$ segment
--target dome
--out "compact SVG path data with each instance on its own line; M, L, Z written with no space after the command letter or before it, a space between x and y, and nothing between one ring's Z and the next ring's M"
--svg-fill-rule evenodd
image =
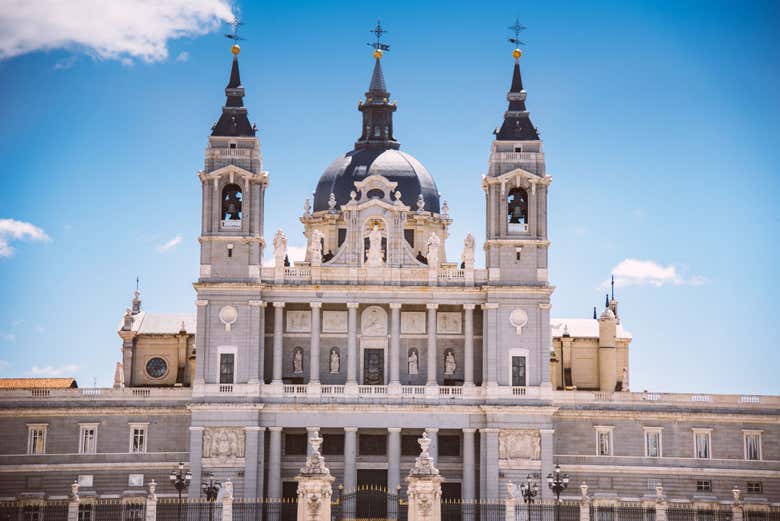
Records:
M439 193L431 175L421 163L412 156L397 149L361 148L351 151L334 161L323 173L318 183L314 197L313 212L329 210L328 202L331 192L335 195L337 206L345 204L350 200L350 192L355 190L354 183L372 175L380 175L398 184L396 188L402 195L402 202L413 209L417 208L418 196L422 194L425 204L424 210L434 213L440 213Z

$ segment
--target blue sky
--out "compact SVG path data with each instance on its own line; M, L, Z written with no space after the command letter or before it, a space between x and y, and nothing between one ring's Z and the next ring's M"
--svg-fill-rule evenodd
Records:
M479 179L486 171L493 129L501 122L512 66L507 28L517 16L528 27L522 67L533 121L541 131L550 176L550 259L554 317L588 317L604 300L602 283L617 269L622 287L617 290L624 327L632 332L631 381L633 390L780 394L775 349L775 298L778 294L779 96L776 34L780 13L777 2L598 2L396 2L380 8L357 2L245 2L239 5L245 23L240 64L250 118L257 123L271 184L266 199L266 236L283 227L293 245L302 246L301 207L328 163L349 149L359 133L358 101L367 87L372 65L369 30L380 16L393 49L383 62L388 87L399 106L395 128L403 149L419 158L434 176L454 218L447 254L457 258L465 233L472 231L480 244L484 228L484 201ZM140 275L145 310L163 312L194 312L193 281L197 278L200 199L197 177L210 127L218 118L231 57L221 21L235 8L219 0L170 1L171 12L146 12L132 1L88 11L76 0L61 14L59 5L42 0L14 11L0 7L0 177L0 376L74 375L82 386L110 385L121 344L115 330Z

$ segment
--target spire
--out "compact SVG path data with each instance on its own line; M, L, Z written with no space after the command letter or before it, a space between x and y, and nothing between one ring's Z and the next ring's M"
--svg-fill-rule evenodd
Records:
M254 137L256 132L255 127L249 122L247 110L243 105L244 89L241 83L238 61L238 55L240 52L240 48L238 44L234 44L230 50L233 54L233 58L229 82L225 89L226 102L222 109L222 113L218 121L212 128L212 136L227 137Z
M381 60L385 51L389 51L389 45L381 42L382 35L387 32L381 27L381 23L377 21L377 26L371 32L376 35L376 42L367 44L374 48L373 55L375 62L368 91L365 94L365 101L361 101L358 106L358 110L363 114L363 123L361 135L355 144L355 149L366 148L391 149L398 149L401 145L393 138L393 120L392 115L396 108L395 103L389 103L390 94L387 89L381 65Z
M504 121L500 129L495 132L497 141L530 141L539 140L538 132L532 123L525 104L526 92L523 87L521 72L519 62L522 52L517 46L524 44L519 39L519 33L526 28L517 21L509 29L514 31L515 37L508 40L516 46L512 53L515 60L511 85L507 97L509 104L504 116Z

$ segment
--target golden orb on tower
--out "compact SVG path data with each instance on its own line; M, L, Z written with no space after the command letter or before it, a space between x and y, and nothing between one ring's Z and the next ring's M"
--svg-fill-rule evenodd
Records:
M238 44L234 44L231 48L231 51L233 55L237 56L240 52L240 47Z
M378 49L376 49L373 53L373 57L378 60L382 58L383 54L382 50Z
M519 48L515 48L512 52L512 54L513 58L517 60L518 59L522 56L522 52Z

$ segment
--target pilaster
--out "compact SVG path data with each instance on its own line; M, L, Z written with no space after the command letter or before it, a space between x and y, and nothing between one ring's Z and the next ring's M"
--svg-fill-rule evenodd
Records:
M281 445L282 427L274 426L268 428L270 432L268 463L268 498L277 500L281 500Z
M276 392L281 394L282 388L283 339L284 325L284 302L273 302L274 312L274 324L273 347L273 377L272 384Z
M257 493L258 468L259 454L260 449L259 442L259 435L260 431L264 430L264 427L252 426L245 428L245 436L246 438L245 451L244 485L243 498L255 498Z
M473 332L473 316L474 304L463 304L464 320L464 387L472 387L474 384L474 356L473 343L474 337Z
M437 362L437 334L436 327L437 325L436 316L438 304L428 303L427 306L427 368L426 395L433 397L438 397Z
M390 376L389 391L393 394L401 394L400 375L400 321L401 303L390 303L391 313L391 333L389 355Z
M462 472L462 500L469 501L476 499L475 488L475 476L476 472L475 461L475 433L476 429L470 428L463 428L463 455L462 459L463 463Z
M357 309L360 303L354 302L347 302L348 314L348 335L347 376L345 388L345 393L352 394L357 394L357 370L358 366L357 341Z
M354 492L357 486L356 459L357 427L344 427L344 434L345 438L344 445L344 489L345 493L349 493Z
M196 426L190 426L190 469L192 477L188 491L188 497L192 498L196 498L200 497L201 487L202 463L202 447L204 427Z
M401 427L388 427L388 470L387 485L388 493L392 494L397 492L400 485L400 470L401 448Z

